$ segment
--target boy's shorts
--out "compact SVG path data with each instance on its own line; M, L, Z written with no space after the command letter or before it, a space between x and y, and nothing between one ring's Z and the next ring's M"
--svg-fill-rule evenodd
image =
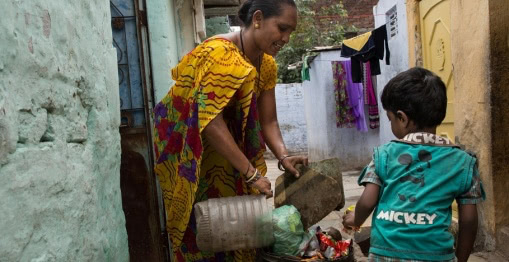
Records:
M421 260L403 259L391 257L387 257L378 255L371 253L369 253L368 260L368 262L431 262L427 260ZM455 258L451 260L439 261L442 262L457 262L457 259Z

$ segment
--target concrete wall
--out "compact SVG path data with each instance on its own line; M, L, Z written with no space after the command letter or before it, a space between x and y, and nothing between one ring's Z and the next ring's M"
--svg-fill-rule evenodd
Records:
M340 57L340 51L326 51L320 53L311 64L310 73L311 81L303 81L306 121L307 125L308 147L308 156L311 161L318 161L329 158L338 157L344 169L358 169L369 163L372 157L373 147L379 146L379 129L371 130L366 133L361 133L355 128L337 128L336 123L334 89L331 61L340 61L345 59Z
M111 19L109 1L92 0L88 1L1 1L0 6L3 14L0 24L0 129L0 229L2 235L0 242L0 261L128 261L128 246L120 190L120 137L118 131L120 120L116 51L112 45Z
M194 14L192 1L176 0L152 0L147 2L147 13L150 36L151 59L153 83L155 99L156 103L162 99L167 93L174 82L171 77L171 69L178 63L181 58L195 47L195 37Z
M494 234L495 227L494 212L494 205L495 197L492 193L493 184L491 177L492 172L491 159L491 133L489 129L491 122L490 106L489 49L490 42L489 37L489 6L487 1L482 1L474 4L469 2L461 3L453 0L451 7L451 26L452 56L454 69L455 95L455 126L456 142L475 152L479 160L479 167L485 190L488 192L486 202L480 205L481 225L481 232L488 244L488 249L494 249L494 239L489 236ZM476 36L476 41L466 40L473 32Z
M195 13L193 9L193 1L189 0L174 0L176 5L177 14L176 14L178 29L178 36L177 36L180 41L179 48L179 53L178 57L180 59L186 54L193 50L197 43L196 44L196 37L195 22L194 17Z
M171 77L171 68L178 63L179 57L179 45L176 20L175 15L176 14L173 0L155 0L151 1L147 1L147 16L149 27L149 33L153 82L155 101L160 101L166 94L170 87L174 83Z
M384 144L397 137L392 134L390 123L384 110L381 103L381 95L384 87L388 82L391 79L399 73L408 69L409 69L408 50L408 39L407 20L405 0L380 0L377 5L373 8L373 12L375 15L375 29L387 23L385 14L392 8L396 6L398 18L398 34L389 39L389 48L391 52L390 65L387 65L381 61L381 75L377 76L377 87L380 115L380 143Z
M507 258L509 258L509 245L507 245L509 238L509 199L506 197L509 186L509 164L509 154L508 150L509 146L509 120L507 110L509 103L509 62L509 1L499 0L494 1L490 1L489 11L490 27L490 65L491 69L490 73L491 91L491 115L492 119L491 124L492 134L491 138L492 150L493 172L493 193L495 197L495 220L497 244L497 248L502 251Z
M307 128L305 116L305 109L303 91L303 86L299 82L294 84L278 84L276 87L276 99L278 119L279 124L285 145L287 148L290 154L302 153L306 154L308 149L307 144Z

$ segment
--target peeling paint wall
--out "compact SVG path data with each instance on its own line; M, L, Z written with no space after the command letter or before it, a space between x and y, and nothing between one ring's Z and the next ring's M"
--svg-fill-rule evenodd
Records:
M502 0L475 2L452 1L451 13L453 50L453 60L455 73L454 78L458 90L455 99L456 103L455 130L459 142L477 154L479 161L479 167L487 197L486 201L480 205L481 225L479 236L484 248L491 250L495 248L504 251L509 255L507 244L501 239L508 239L509 235L502 236L501 229L509 225L509 201L506 196L509 180L507 176L509 156L507 149L509 145L509 121L507 117L507 106L509 102L509 92L507 84L509 80L509 62L507 58L509 54L509 2ZM472 40L471 35L477 36Z
M491 59L490 63L491 69L490 73L491 89L491 94L490 98L491 102L492 154L493 160L493 187L496 198L495 205L495 221L498 232L500 228L509 226L509 199L505 197L506 193L509 188L509 152L509 118L507 112L507 108L509 104L509 8L509 1L503 0L497 0L495 1L490 1L489 15L490 21L490 55ZM509 256L509 248L506 242L497 242L499 247L505 246L506 255ZM509 235L505 235L506 239L509 239Z
M0 124L0 229L2 233L0 244L0 261L128 261L128 245L120 192L120 139L118 128L120 121L116 52L112 45L111 19L109 1L92 0L88 1L21 1L8 0L0 2L0 8L3 14L0 23Z
M494 240L489 236L494 234L495 227L494 220L494 203L495 199L493 194L491 152L491 133L489 129L491 121L490 107L489 62L489 37L489 8L487 0L474 3L467 2L451 1L451 46L454 71L454 80L456 89L455 96L455 124L456 143L463 145L468 149L476 153L479 161L479 168L484 187L487 192L487 200L479 206L481 226L479 235L488 242L488 249L494 249ZM476 41L471 41L471 35L476 35Z
M409 45L408 54L409 64L411 67L418 66L423 67L423 51L421 35L420 13L419 2L422 0L398 0L401 1L406 1L407 28L408 32L408 47Z

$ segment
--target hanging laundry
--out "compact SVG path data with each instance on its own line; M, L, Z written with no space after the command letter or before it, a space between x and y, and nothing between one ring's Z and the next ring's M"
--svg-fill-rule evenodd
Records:
M311 62L312 62L317 55L318 54L314 54L312 55L308 55L304 56L302 63L301 76L302 82L307 81L305 80L310 81L310 73L309 71Z
M347 83L346 74L344 67L342 63L338 61L331 61L332 66L334 83L334 94L336 102L336 126L339 128L354 128L355 118L353 114L353 110L350 105L348 96L346 88Z
M390 64L390 51L388 45L387 32L386 25L384 25L370 32L343 41L341 52L341 57L350 57L352 64L352 81L355 83L361 83L363 76L363 63L370 61L371 75L377 75L381 74L379 59L380 60L384 59L384 51L387 66Z
M377 95L374 87L373 80L371 75L370 62L365 63L364 80L365 100L368 107L368 113L369 125L371 129L375 129L379 127L379 112L377 100Z
M307 81L305 80L310 81L310 77L309 66L307 60L307 56L305 56L303 60L303 63L301 71L301 76L302 82Z
M364 108L364 103L363 90L362 84L354 83L352 82L351 71L351 61L341 61L340 63L343 69L344 74L340 75L340 79L344 79L346 84L345 90L349 105L352 109L351 112L355 120L356 127L359 131L363 132L367 132L368 130L366 122ZM334 64L338 62L333 62L333 68Z
M343 66L346 72L347 87L346 89L348 94L349 100L350 105L353 109L354 116L356 117L356 124L357 130L363 132L367 132L368 130L365 118L364 105L363 89L362 84L354 83L352 79L352 61L342 61Z

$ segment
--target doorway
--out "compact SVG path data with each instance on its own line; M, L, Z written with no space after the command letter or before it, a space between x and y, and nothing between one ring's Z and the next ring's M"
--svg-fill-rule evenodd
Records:
M451 141L455 142L454 127L454 86L453 71L451 51L451 13L450 0L421 0L419 4L420 19L423 62L423 67L432 71L440 77L446 85L447 91L447 107L446 116L443 122L437 129L437 134L444 137L448 137Z
M150 111L153 107L153 92L151 87L148 36L148 32L144 0L110 0L112 35L113 33L113 44L117 51L117 58L119 85L121 122L120 130L122 157L121 155L120 179L123 209L125 214L129 247L130 261L169 261L168 254L168 244L165 229L164 210L157 180L153 171L154 161L152 143Z

